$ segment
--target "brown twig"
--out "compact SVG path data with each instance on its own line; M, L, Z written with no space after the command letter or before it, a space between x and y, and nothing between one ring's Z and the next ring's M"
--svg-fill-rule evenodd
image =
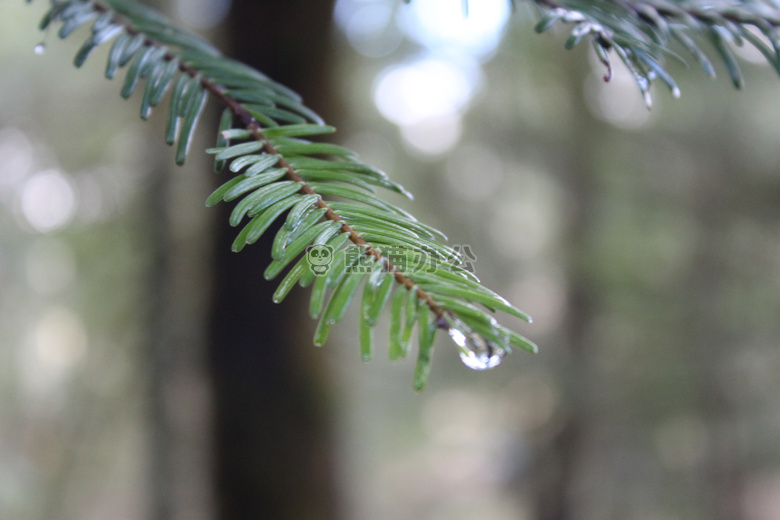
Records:
M350 234L349 239L356 245L364 248L366 256L371 256L377 261L385 260L387 272L392 272L397 282L402 285L408 290L415 290L417 296L424 301L437 316L437 323L441 328L444 321L445 311L428 293L417 287L411 279L405 275L375 248L367 242L333 210L311 186L302 179L295 169L276 148L271 141L263 132L262 126L243 105L231 97L225 90L202 75L194 68L181 61L173 52L167 51L164 55L165 60L178 62L180 71L194 78L200 76L200 84L216 98L226 105L249 131L254 139L262 143L264 153L278 156L280 166L286 170L286 176L291 180L301 184L300 193L318 195L317 206L326 210L323 218L341 223L341 231ZM134 36L142 33L134 27L130 21L116 13L113 19L114 23L122 26L127 33ZM162 48L166 46L151 38L145 36L144 45ZM111 9L97 1L92 0L95 10L102 13L107 12Z

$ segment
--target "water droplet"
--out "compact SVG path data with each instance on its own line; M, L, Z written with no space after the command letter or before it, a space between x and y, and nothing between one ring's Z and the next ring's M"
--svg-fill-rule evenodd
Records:
M563 20L568 23L576 23L585 20L585 18L583 14L579 12L575 11L567 11L565 15L563 16Z
M672 90L672 94L675 99L679 99L681 96L681 91L679 87L675 86Z
M492 343L459 320L455 319L447 320L450 325L448 332L451 337L458 347L460 356L463 363L468 367L475 370L483 370L492 368L498 365L501 361L506 353L504 349Z
M34 50L35 54L41 55L45 53L46 51L46 47L45 43L41 42L34 47Z
M649 91L645 91L644 93L643 91L643 99L647 109L651 109L652 107L652 99L651 95Z

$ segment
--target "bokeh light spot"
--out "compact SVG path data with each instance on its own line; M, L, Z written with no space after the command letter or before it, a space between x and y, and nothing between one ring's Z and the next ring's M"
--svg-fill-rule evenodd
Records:
M401 133L404 143L408 145L412 152L418 152L425 156L434 156L446 153L458 143L462 133L462 121L459 115L454 113L429 118L414 124L402 126Z
M354 49L365 56L374 58L388 55L399 46L403 38L401 31L394 22L393 5L385 0L338 0L335 9L335 19Z
M399 125L409 125L418 123L428 118L447 115L461 111L469 101L476 85L476 74L471 74L447 61L430 58L388 68L380 75L376 84L374 95L376 105L384 117Z
M57 170L46 170L33 175L25 181L19 194L20 209L23 217L35 230L42 232L50 232L65 227L71 220L76 209L76 196L69 180L63 173Z
M510 14L509 2L505 0L484 0L470 2L468 13L464 12L461 1L452 0L415 0L408 8L399 11L399 19L402 30L412 39L431 49L458 49L458 54L467 53L482 61L491 56L497 47Z

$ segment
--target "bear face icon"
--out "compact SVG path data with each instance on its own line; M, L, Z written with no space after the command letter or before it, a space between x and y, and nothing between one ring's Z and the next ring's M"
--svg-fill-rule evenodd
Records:
M314 245L308 247L306 251L306 258L314 274L320 276L326 274L330 267L333 257L333 248L327 245Z

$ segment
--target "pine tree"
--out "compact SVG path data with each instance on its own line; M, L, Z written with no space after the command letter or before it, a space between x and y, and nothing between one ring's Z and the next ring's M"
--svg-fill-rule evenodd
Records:
M408 356L416 327L418 357L413 385L422 390L429 374L434 334L439 329L446 331L457 345L463 362L475 369L493 368L513 347L536 353L537 345L497 322L497 310L530 322L530 317L484 286L460 262L460 253L445 244L445 234L424 224L380 194L391 192L411 198L410 194L385 173L360 161L352 151L320 139L336 131L305 105L298 95L256 70L227 57L198 36L177 27L157 12L129 0L53 0L41 23L41 30L59 23L58 36L65 38L87 23L92 30L76 54L74 64L81 67L96 46L111 44L104 75L111 80L125 67L120 95L125 98L142 89L140 116L145 119L167 98L165 142L175 147L175 162L184 164L189 153L192 136L209 99L223 106L215 147L205 150L214 156L216 172L229 172L230 178L206 200L206 204L235 203L229 224L241 228L232 246L235 253L256 242L276 221L284 222L274 238L272 260L263 273L267 280L283 277L272 299L280 303L295 286L311 287L310 316L319 320L313 343L324 345L333 325L340 321L359 292L361 358L368 360L374 355L373 329L384 309L390 307L389 356L394 359ZM568 27L567 49L588 42L605 68L604 80L609 81L615 57L629 69L647 105L651 108L651 86L659 80L678 98L681 92L667 68L667 59L693 58L708 76L716 71L702 44L709 44L738 89L744 82L732 46L753 45L780 72L780 12L773 3L760 1L720 2L534 0L525 3L537 10L539 33L559 24Z

